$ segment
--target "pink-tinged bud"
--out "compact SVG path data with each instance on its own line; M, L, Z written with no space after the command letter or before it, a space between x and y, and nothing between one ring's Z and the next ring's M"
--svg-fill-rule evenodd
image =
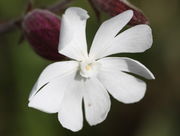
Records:
M60 28L61 20L53 13L47 10L35 9L31 11L24 17L24 18L22 22L22 28L24 32L26 38L37 54L49 60L53 60L57 61L65 59L65 57L59 54L58 51L59 36L60 32Z
M130 22L128 23L131 25L143 24L147 24L149 23L148 20L142 12L142 11L138 9L134 6L128 2L126 1L128 0L89 0L94 8L97 8L100 12L101 10L107 13L112 16L118 15L118 14L130 9L134 11L134 15Z

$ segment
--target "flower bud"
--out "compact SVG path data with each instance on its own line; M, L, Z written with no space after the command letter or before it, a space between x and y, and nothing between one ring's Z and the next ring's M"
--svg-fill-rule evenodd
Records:
M134 15L129 24L132 25L143 24L147 24L149 23L148 20L142 12L143 11L141 11L134 6L128 2L126 1L128 0L90 0L91 3L93 7L98 9L100 12L101 10L107 13L112 16L118 15L118 14L123 12L127 10L132 10L134 11Z
M41 56L49 60L53 60L57 61L65 59L66 58L58 53L58 46L59 40L60 28L61 20L53 13L47 10L35 9L31 11L24 17L24 18L22 22L22 28L24 32L26 38L36 53Z

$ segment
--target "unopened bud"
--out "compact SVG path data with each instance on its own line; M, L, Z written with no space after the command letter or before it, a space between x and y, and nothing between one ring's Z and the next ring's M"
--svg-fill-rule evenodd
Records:
M22 28L24 32L26 38L29 42L32 47L37 54L49 60L53 60L57 61L65 59L65 57L59 54L58 51L59 36L60 32L60 28L61 20L53 13L47 10L33 9L35 10L30 11L24 18L22 22Z
M94 7L98 9L99 11L103 11L107 13L112 16L118 15L118 14L123 12L127 10L132 10L134 11L134 15L130 22L128 23L131 25L143 24L147 24L149 23L148 20L142 12L142 11L137 8L131 4L126 0L90 0L90 1Z

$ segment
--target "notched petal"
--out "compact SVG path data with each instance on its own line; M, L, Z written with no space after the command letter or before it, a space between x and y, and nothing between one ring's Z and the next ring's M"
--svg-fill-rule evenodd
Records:
M142 64L139 62L135 60L129 58L123 57L108 57L101 59L98 61L101 65L101 68L104 69L109 69L113 71L120 71L129 72L143 77L147 79L155 79L155 78L152 72Z
M77 60L82 60L88 56L87 51L86 31L86 22L89 17L86 10L80 8L72 7L73 8L68 8L62 18L61 30L60 34L59 49L59 53L64 55L70 58Z

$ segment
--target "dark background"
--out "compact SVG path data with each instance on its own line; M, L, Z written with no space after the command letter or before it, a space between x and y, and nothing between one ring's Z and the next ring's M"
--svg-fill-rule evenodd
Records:
M147 92L143 100L136 104L126 105L112 99L112 107L106 120L102 123L94 127L90 127L85 120L84 127L81 131L74 133L63 128L58 122L56 114L51 115L27 107L29 93L40 73L50 62L36 55L30 46L26 41L19 45L18 42L20 35L20 31L17 30L0 37L0 136L104 136L180 136L180 80L180 23L180 0L131 0L131 2L143 10L145 14L149 17L153 31L154 41L152 48L144 53L132 55L130 57L138 60L144 64L154 73L156 80L151 81L147 81L148 87ZM0 0L0 20L9 20L23 14L27 3L27 0ZM88 10L91 17L88 22L87 33L89 44L92 39L94 34L99 26L96 20L94 12L86 0L74 0L73 6L80 6ZM40 7L47 6L53 3L57 2L57 0L34 0L34 7Z

